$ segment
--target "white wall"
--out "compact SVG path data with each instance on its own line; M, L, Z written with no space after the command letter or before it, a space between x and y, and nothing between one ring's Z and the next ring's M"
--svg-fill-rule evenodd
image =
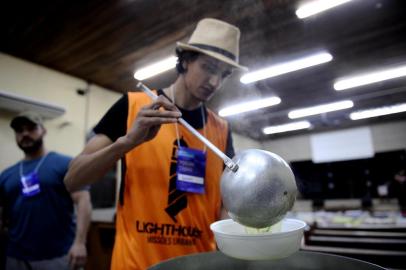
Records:
M310 137L307 135L297 135L299 136L294 136L283 139L272 140L263 142L263 149L273 152L279 155L287 161L307 160L311 158Z
M0 53L0 90L40 100L64 107L67 111L63 116L45 123L48 132L45 138L45 143L48 149L57 151L73 156L78 154L83 148L85 141L85 135L88 129L94 126L94 125L106 111L121 95L95 85L91 85L89 93L87 97L78 95L76 89L85 89L87 85L84 80L67 75L2 53ZM14 115L0 109L0 171L6 167L14 163L23 156L22 153L15 144L13 132L9 126L10 121ZM88 117L86 117L86 98L89 98Z
M373 139L374 146L375 152L381 152L402 149L406 149L406 121L400 121L398 122L394 122L371 126L371 131Z
M368 126L371 130L372 136L373 146L375 153L395 150L406 149L406 121L398 121L394 122L390 122L381 124L377 124ZM291 161L312 160L312 155L310 141L310 135L299 135L282 139L270 140L262 143L264 149L275 153L279 155L287 161Z
M239 151L246 149L252 148L256 148L261 149L262 147L262 145L258 142L249 138L245 137L235 133L232 134L233 144L236 153Z

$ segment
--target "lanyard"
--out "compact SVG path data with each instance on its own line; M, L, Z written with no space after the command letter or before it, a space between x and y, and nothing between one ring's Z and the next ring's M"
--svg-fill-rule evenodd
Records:
M44 155L38 163L33 172L36 173L37 173L40 167L43 163L45 159L48 155L48 153L45 155ZM20 163L19 170L21 179L24 175L23 174L23 161L21 161Z
M207 139L206 128L206 121L204 111L204 105L203 103L201 107L201 112L203 127L203 134ZM175 125L177 140L178 148L180 148L180 144L178 123L176 121ZM174 92L174 87L172 84L170 87L171 96L173 104L176 106ZM206 152L207 148L205 144L204 145L203 152Z

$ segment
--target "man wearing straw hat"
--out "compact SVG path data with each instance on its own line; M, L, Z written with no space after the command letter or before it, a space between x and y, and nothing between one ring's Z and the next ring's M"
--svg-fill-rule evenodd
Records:
M183 118L204 136L231 158L234 154L230 132L227 122L219 117L204 105L215 93L235 68L245 68L238 64L240 30L237 27L216 19L204 19L199 22L188 43L178 43L176 51L178 58L177 68L178 76L175 82L168 87L157 91L158 98L153 102L146 94L138 92L130 92L114 104L94 129L96 135L86 146L82 153L73 160L65 180L68 189L74 190L102 178L103 174L121 158L123 166L119 203L117 208L116 235L111 269L144 269L165 259L188 254L215 250L214 237L209 228L210 224L220 218L221 200L219 183L223 168L223 161L210 151L186 129L176 123L179 117Z

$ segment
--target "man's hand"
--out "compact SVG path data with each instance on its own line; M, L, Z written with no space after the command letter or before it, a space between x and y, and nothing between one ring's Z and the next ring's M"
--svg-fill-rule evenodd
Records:
M132 147L134 147L142 143L150 140L154 138L159 130L162 124L173 123L177 122L181 115L179 111L176 106L163 96L159 96L154 102L149 105L143 107L139 112L135 121L134 122L132 127L129 131L125 137Z
M79 269L85 266L86 261L87 257L87 252L85 244L79 243L74 243L71 248L68 254L69 258L69 265L72 270Z

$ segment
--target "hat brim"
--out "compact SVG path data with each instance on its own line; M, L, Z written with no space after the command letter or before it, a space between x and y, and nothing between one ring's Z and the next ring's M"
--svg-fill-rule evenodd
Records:
M208 50L206 50L193 46L181 42L177 42L177 48L181 49L182 50L186 50L193 51L205 54L216 59L226 63L243 71L248 71L248 68L244 66L240 65L236 62L229 58L219 53Z

